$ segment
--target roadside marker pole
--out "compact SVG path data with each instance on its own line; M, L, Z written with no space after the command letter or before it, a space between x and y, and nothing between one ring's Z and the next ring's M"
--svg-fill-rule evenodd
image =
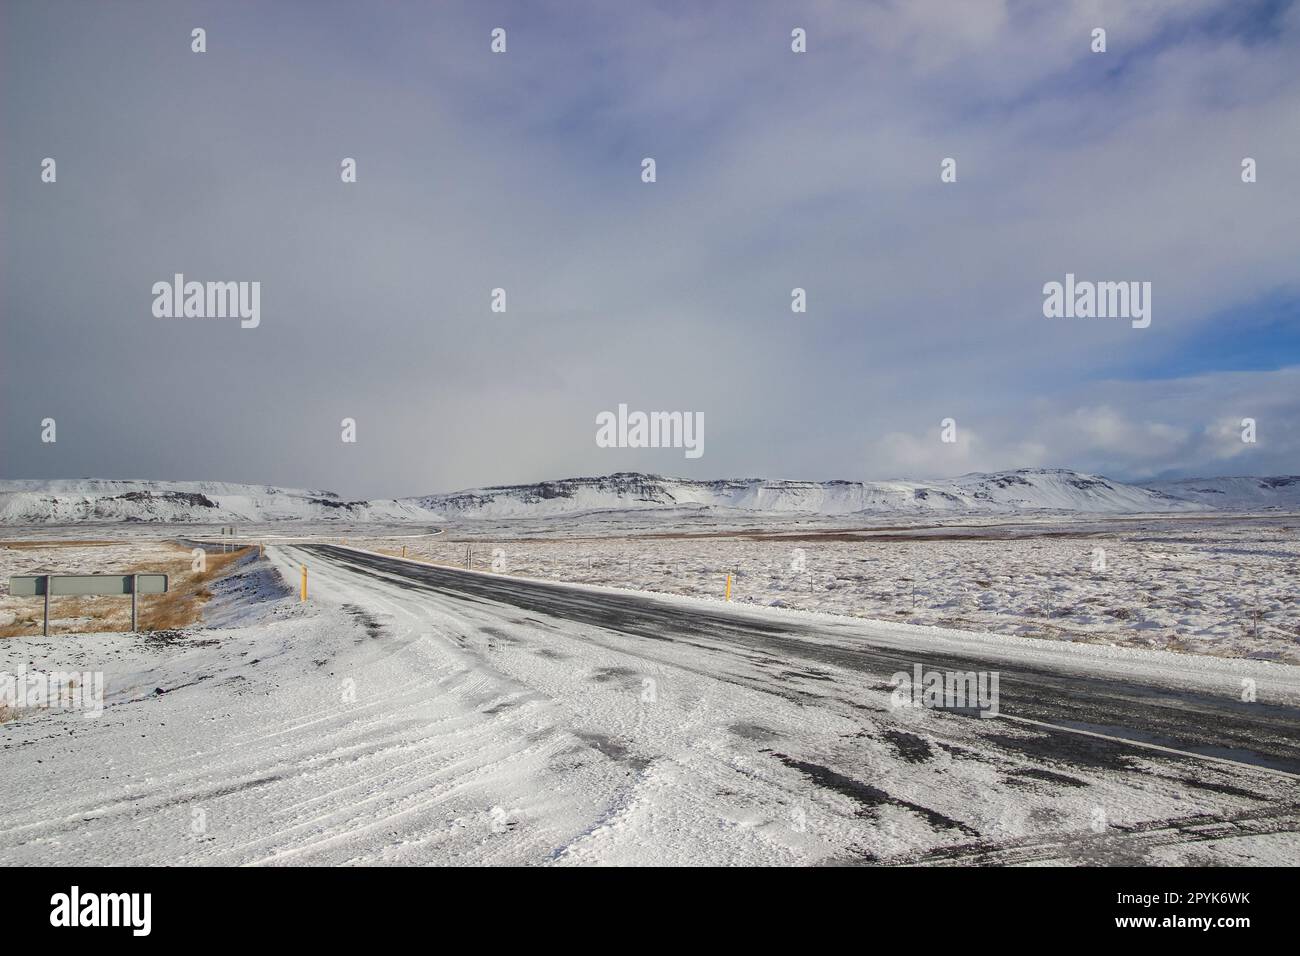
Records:
M138 629L137 625L138 617L138 575L132 574L131 591L132 602L131 607L131 633L137 633Z
M730 602L731 598L732 576L729 572L726 577L725 594L725 600Z
M44 575L44 613L43 636L48 636L49 632L49 617L50 603L51 575Z
M301 566L301 602L306 602L308 594L308 574L305 564Z
M401 554L402 558L406 558L406 550L407 550L405 545L403 545Z

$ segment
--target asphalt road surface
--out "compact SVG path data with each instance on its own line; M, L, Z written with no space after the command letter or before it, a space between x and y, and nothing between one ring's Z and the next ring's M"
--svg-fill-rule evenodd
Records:
M788 660L833 664L887 680L896 672L910 672L918 661L927 669L964 672L997 669L1000 675L1000 712L1007 717L1030 719L1063 728L1052 744L1064 752L1084 750L1095 759L1132 750L1123 741L1159 746L1300 775L1300 708L1237 700L1225 695L1214 695L959 655L935 656L922 646L903 649L864 638L845 650L840 636L822 627L764 621L726 610L705 611L636 593L596 592L549 582L467 573L439 566L427 566L327 545L304 547L362 574L379 572L409 582L409 588L472 600L498 602L518 609L617 632L631 641L688 641L701 634L751 652L759 649Z

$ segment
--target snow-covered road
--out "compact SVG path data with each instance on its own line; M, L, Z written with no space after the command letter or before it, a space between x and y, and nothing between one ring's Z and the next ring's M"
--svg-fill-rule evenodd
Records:
M105 666L110 694L103 718L40 713L4 725L0 862L275 863L1129 863L1300 862L1299 674L1283 665L986 636L549 583L434 567L343 548L274 546L266 559L295 585L300 563L310 567L311 601L262 600L255 615L154 648L130 636L97 637L68 660L69 643L30 641L27 666ZM916 667L999 672L999 718L896 705L890 676ZM1243 680L1255 690L1256 703L1242 702Z
M562 848L555 858L587 860L887 860L962 859L1185 858L1211 852L1202 847L1168 849L1236 832L1215 850L1268 847L1296 858L1297 774L1300 770L1300 681L1291 667L1110 648L1053 644L771 611L741 610L717 604L463 572L328 546L310 546L285 556L309 564L322 594L379 612L381 625L450 638L496 675L518 683L552 725L628 771L602 799L599 824ZM896 706L890 677L919 665L929 670L999 672L1002 720ZM1255 703L1242 702L1243 679L1253 682Z

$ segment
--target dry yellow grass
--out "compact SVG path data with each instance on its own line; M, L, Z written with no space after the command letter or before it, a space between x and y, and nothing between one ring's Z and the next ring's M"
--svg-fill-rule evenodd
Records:
M206 571L198 573L192 572L188 551L183 562L183 568L169 579L169 589L167 593L146 599L148 607L141 615L140 627L145 630L175 629L195 623L200 619L202 607L213 596L207 585L223 575L228 568L251 549L242 547L240 550L224 554L210 552L206 558ZM130 571L143 571L147 568L131 568Z
M47 549L53 547L80 547L113 546L121 543L116 541L106 540L63 540L55 542L41 541L17 540L13 541L0 541L0 547L17 550Z
M190 549L168 542L165 546L171 553L166 557L120 568L121 573L166 573L169 577L169 590L166 594L140 596L138 628L143 631L175 629L194 624L200 620L202 607L212 596L209 585L250 549L246 548L226 554L212 553L206 554L206 569L200 572L193 571ZM85 633L103 631L125 631L130 629L130 597L91 597L52 597L50 604L50 634ZM38 600L25 607L12 624L0 628L0 638L40 634L44 605ZM44 546L57 546L66 542L58 542Z

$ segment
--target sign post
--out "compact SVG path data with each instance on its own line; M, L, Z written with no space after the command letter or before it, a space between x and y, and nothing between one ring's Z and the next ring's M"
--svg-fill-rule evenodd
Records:
M132 633L138 629L138 594L164 594L168 589L168 574L133 573L124 575L118 574L11 576L9 580L10 595L14 597L31 596L44 596L43 636L49 636L50 596L113 596L130 594L132 599Z

